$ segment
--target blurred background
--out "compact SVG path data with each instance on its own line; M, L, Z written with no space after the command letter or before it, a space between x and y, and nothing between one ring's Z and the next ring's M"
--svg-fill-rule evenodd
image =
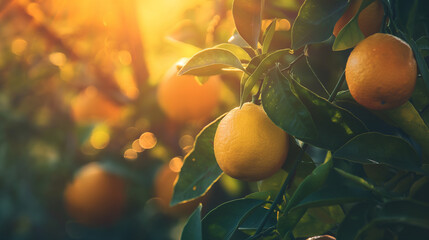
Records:
M191 150L195 137L204 126L223 113L238 105L239 77L236 73L211 77L201 86L192 76L176 77L179 60L191 56L203 48L227 42L235 32L231 11L232 0L102 0L53 1L1 0L0 5L0 239L178 239L187 217L199 203L203 202L203 214L223 202L243 196L257 188L255 184L249 184L223 176L203 198L177 207L169 207L173 184L182 165L183 157ZM278 17L293 20L301 1L267 1L268 18ZM289 41L279 41L278 44L288 47ZM284 32L288 31L291 25L287 22Z

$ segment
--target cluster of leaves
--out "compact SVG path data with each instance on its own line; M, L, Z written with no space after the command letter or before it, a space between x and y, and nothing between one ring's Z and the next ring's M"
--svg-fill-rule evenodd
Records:
M416 89L410 101L395 109L383 111L370 111L358 105L351 96L344 81L344 70L346 61L351 49L364 37L359 28L356 16L344 27L336 38L331 35L334 25L350 3L346 0L307 0L303 2L293 23L291 31L276 31L276 19L265 30L261 30L261 20L267 17L285 18L284 14L275 16L264 11L285 13L283 6L256 0L235 0L232 8L236 31L230 41L198 52L184 65L179 74L190 74L200 76L222 73L234 69L242 71L240 98L242 105L253 92L253 100L261 103L267 114L273 122L292 136L291 151L284 167L288 174L281 189L250 194L244 198L224 203L211 211L201 220L199 207L189 219L181 239L292 239L324 234L335 235L337 239L420 239L429 234L429 209L427 193L429 189L429 139L428 116L429 106L428 34L428 16L423 1L382 1L385 11L385 21L380 31L396 35L409 43L413 50L419 69ZM212 142L221 116L203 129L197 138L194 148L186 158L176 186L171 204L175 204L204 195L223 173L216 162ZM374 0L363 0L359 12Z

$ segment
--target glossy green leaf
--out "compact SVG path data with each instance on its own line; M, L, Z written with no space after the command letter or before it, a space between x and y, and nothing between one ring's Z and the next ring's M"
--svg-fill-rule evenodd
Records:
M265 31L263 41L262 48L262 53L267 53L270 47L271 42L274 36L277 21L276 19L271 22L271 23L267 28L266 33Z
M332 171L327 179L325 184L318 190L311 193L303 199L300 202L294 209L299 208L307 208L333 205L361 201L371 198L371 193L369 189L365 188L361 185L343 176L336 171ZM361 179L362 181L366 180Z
M257 49L258 45L258 41L261 30L262 10L262 0L234 0L232 8L232 12L234 20L235 25L238 32L242 37L253 49Z
M363 0L358 11L355 15L341 30L338 34L333 45L332 49L335 51L339 51L354 47L357 43L364 39L365 37L361 31L358 24L358 17L360 12L370 4L375 1L373 0Z
M202 205L200 204L188 219L186 224L182 232L181 236L181 240L201 240L203 239L202 234L201 215L201 211Z
M193 149L190 152L184 159L184 163L180 173L179 174L179 178L174 188L173 196L170 204L173 205L189 200L194 199L205 194L212 185L218 180L222 173L222 171L219 167L216 161L213 148L213 140L219 123L225 115L223 115L208 125L200 132L196 138Z
M360 163L372 163L385 164L400 169L404 169L412 171L421 171L420 166L420 160L417 154L409 143L398 137L383 134L375 132L369 132L358 135L349 141L336 151L334 153L334 157Z
M217 207L208 213L202 220L203 239L217 240L216 239L222 240L226 240L232 238L235 232L240 225L251 212L256 208L260 206L265 203L265 201L253 199L237 199L222 204Z
M290 86L290 80L286 79L286 76L282 75L279 69L277 68L269 72L264 82L261 96L263 108L272 121L278 126L291 135L301 139L309 139L316 138L317 130L310 113L302 102L293 92Z
M259 226L261 221L264 217L268 211L268 209L261 206L259 207L255 208L244 220L240 225L241 226L237 229L244 231L248 231L246 232L252 231L254 232ZM276 225L277 222L275 214L271 214L271 216L267 221L263 229L266 229Z
M256 83L269 69L275 66L276 62L277 62L283 57L286 55L292 54L291 53L290 49L281 49L269 54L263 59L252 73L247 79L244 84L243 90L240 101L240 105L242 105Z
M302 237L310 237L318 235L322 235L341 222L344 218L344 214L340 206L336 205L332 206L328 206L324 207L312 208L308 209L293 230L293 234L295 238Z
M336 21L342 16L348 5L348 0L306 0L301 7L292 27L292 49L298 49L306 44L320 42L329 38L332 34Z
M417 111L414 107L410 102L406 102L406 103L394 109L374 112L378 116L397 127L401 129L415 140L422 148L424 155L427 160L426 162L429 162L429 129Z
M361 121L348 111L338 106L331 103L307 89L297 82L293 80L291 83L292 89L304 104L310 113L318 132L317 138L302 138L296 137L301 140L310 143L315 146L331 150L337 149L349 140L358 134L369 131L362 121Z
M218 48L228 50L234 54L239 59L243 61L250 61L251 59L251 58L247 52L241 47L237 45L229 43L222 43L213 47L214 48Z
M204 76L213 75L221 73L223 68L232 67L245 71L241 63L239 58L232 52L226 49L218 48L208 48L210 49L205 49L197 53L188 60L181 69L178 73L178 75L182 75L187 74L191 75Z

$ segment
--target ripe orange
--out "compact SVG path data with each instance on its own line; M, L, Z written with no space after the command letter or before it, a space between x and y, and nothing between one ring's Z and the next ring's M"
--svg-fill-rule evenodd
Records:
M178 178L178 173L173 171L169 166L169 164L166 164L161 167L155 178L155 182L154 186L155 190L155 196L159 199L158 203L162 211L166 214L177 217L188 215L195 209L202 200L201 198L196 199L188 202L173 206L170 206L170 202L172 198L175 184Z
M122 108L117 104L104 95L95 88L91 86L87 88L78 95L72 100L71 105L72 115L75 121L86 124L87 123L101 122L105 122L109 124L113 124L117 123L120 119L122 112Z
M271 121L261 106L256 105L252 103L245 103L240 110L238 107L231 110L220 122L217 129L214 140L214 151L217 162L220 168L228 175L235 178L248 181L256 181L264 179L271 176L279 170L285 161L288 151L288 135Z
M399 106L407 101L410 97L415 87L417 74L417 68L413 53L409 45L401 39L389 34L377 33L361 41L354 49L351 53L346 64L345 75L348 86L351 94L357 102L367 108L375 110L391 109Z
M124 208L126 196L125 191L125 184L122 178L106 171L96 163L90 163L82 168L75 177L73 182L68 185L64 194L66 209L70 216L74 218L79 223L90 226L107 226L113 224L120 216Z
M213 112L218 105L220 96L221 82L219 76L210 76L208 81L201 85L196 80L194 76L188 75L177 76L177 67L176 63L167 73L163 80L160 84L158 90L158 101L161 107L168 117L178 122L195 121L199 121L207 119Z
M383 6L380 0L376 0L369 5L361 11L358 17L358 24L360 29L365 37L367 37L379 31L383 20L384 12ZM353 17L358 11L363 0L352 0L349 6L341 18L335 23L333 33L336 37L341 30Z

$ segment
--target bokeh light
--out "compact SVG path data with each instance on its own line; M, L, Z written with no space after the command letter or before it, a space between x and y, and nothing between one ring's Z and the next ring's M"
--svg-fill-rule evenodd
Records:
M171 159L169 163L169 168L174 172L178 172L176 173L180 172L181 169L183 165L183 161L181 157L175 157Z
M136 151L133 149L127 149L124 153L124 155L123 155L125 159L129 160L133 160L137 159L138 155Z
M157 143L157 139L155 135L153 133L149 132L145 132L140 136L139 141L140 146L144 149L150 149L154 148Z
M28 44L27 41L21 38L18 38L14 39L11 45L11 51L16 55L21 55L26 49Z

